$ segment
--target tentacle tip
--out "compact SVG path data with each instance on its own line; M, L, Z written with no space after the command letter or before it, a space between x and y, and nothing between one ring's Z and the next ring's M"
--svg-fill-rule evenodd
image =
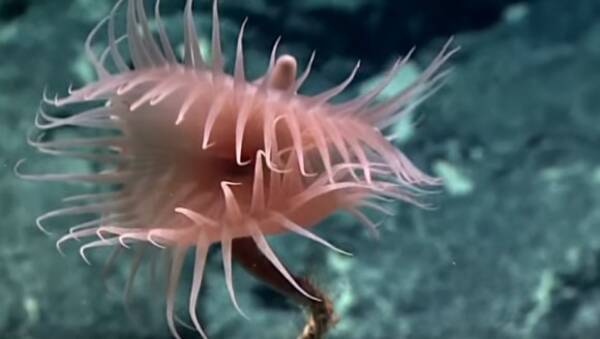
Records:
M228 188L230 186L240 186L244 184L241 182L225 181L221 181L220 184L222 189Z
M66 257L66 256L63 250L62 251L61 242L57 242L55 245L57 251L62 257Z
M26 160L27 159L23 158L17 161L13 167L13 171L14 175L21 179L26 179L26 175L22 173L19 169L21 166Z
M90 266L92 265L91 263L85 255L86 254L80 251L80 255L85 263Z
M36 221L36 225L39 230L46 235L46 236L51 237L55 235L54 233L47 230L41 223L37 222Z
M165 249L168 247L166 246L161 244L155 240L153 238L153 231L150 231L147 236L147 239L149 243L160 249Z
M312 301L317 302L319 303L324 301L323 299L313 296L309 294L307 294L306 297L312 300Z
M245 166L250 164L251 162L252 164L252 160L241 160L241 157L239 157L236 161L237 165L240 166Z
M350 252L344 250L338 249L338 251L337 252L342 255L349 257L354 257L354 254Z
M301 172L302 176L307 177L314 177L318 175L318 173L312 172L308 172L303 168L301 168Z
M49 105L58 106L54 103L57 101L57 97L56 97L53 99L51 99L48 95L48 89L47 85L45 85L42 94L42 101L47 104Z
M215 142L210 142L206 141L204 142L203 142L202 146L202 150L206 150L214 146L215 144Z
M421 205L422 208L428 211L435 211L439 209L439 206L438 206L434 204L428 204L426 203Z
M251 317L246 314L241 308L237 307L236 308L237 310L240 315L246 320L250 321L251 319Z
M122 247L126 249L130 249L131 247L124 242L125 241L119 238L119 242Z

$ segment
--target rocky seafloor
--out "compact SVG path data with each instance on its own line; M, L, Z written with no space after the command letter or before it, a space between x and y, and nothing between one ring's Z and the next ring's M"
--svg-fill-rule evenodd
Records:
M448 63L454 68L448 84L414 113L414 123L400 128L404 134L399 145L418 165L446 180L445 190L432 198L436 209L424 210L405 204L394 205L398 213L383 224L380 239L373 239L358 223L345 216L330 217L316 229L319 234L355 254L352 258L343 257L290 234L271 238L274 248L295 272L306 274L332 297L340 320L328 339L482 339L505 338L544 339L600 339L600 0L552 0L521 2L496 0L476 1L307 0L303 1L221 0L225 50L231 55L236 32L245 15L250 18L246 44L250 73L257 74L265 67L271 42L281 33L284 49L305 62L313 47L319 53L309 91L317 91L341 80L359 57L364 67L349 94L357 93L398 55L417 45L414 69L424 68L451 34L462 50ZM71 80L79 84L94 78L82 52L86 34L111 8L113 1L85 0L0 0L0 339L109 338L170 338L163 316L162 291L151 287L143 269L133 291L128 310L123 306L122 289L127 276L127 262L120 263L106 280L101 273L105 251L93 252L91 268L79 258L76 243L65 246L65 258L56 251L53 240L34 227L35 216L57 207L60 199L77 187L26 182L16 179L11 168L20 159L34 154L25 141L44 87L63 92ZM240 305L252 318L246 321L232 307L224 285L220 255L216 250L209 260L199 314L210 338L295 338L304 323L303 311L236 267L235 284ZM165 21L176 38L181 36L179 22L184 1L163 1ZM210 23L207 0L202 0L198 12L199 27L206 33ZM191 270L184 270L184 282L191 278ZM182 328L185 338L197 337Z

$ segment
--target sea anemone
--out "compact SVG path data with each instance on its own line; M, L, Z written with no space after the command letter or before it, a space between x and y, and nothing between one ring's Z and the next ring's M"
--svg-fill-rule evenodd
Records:
M147 246L169 250L170 260L167 276L166 316L170 332L178 339L174 314L175 294L185 253L195 247L195 262L189 302L189 314L196 330L206 339L195 312L209 246L216 243L221 245L226 285L234 306L241 312L236 301L232 279L232 241L248 237L295 289L309 299L317 299L302 289L271 249L264 236L284 232L291 232L318 242L341 253L345 253L308 229L336 210L347 210L372 230L377 226L363 211L364 207L388 214L381 201L401 200L420 205L419 197L427 186L439 184L439 180L422 173L386 137L383 131L436 90L447 73L440 69L454 51L449 42L415 81L399 93L384 101L375 100L408 61L412 52L396 61L380 83L362 96L340 103L330 102L350 84L359 67L359 62L347 79L333 88L311 96L297 93L311 71L314 53L301 75L297 77L297 62L293 56L277 54L278 39L272 50L268 68L263 77L250 81L245 77L243 43L245 20L239 32L233 75L226 74L221 48L217 0L213 2L211 61L207 61L200 49L192 12L192 0L187 0L183 16L184 52L180 59L171 44L160 17L160 0L155 1L155 28L150 27L143 0L127 0L126 32L119 36L115 31L116 14L125 0L119 0L108 16L91 31L85 44L85 51L99 79L78 89L69 88L68 96L49 98L45 93L29 143L43 153L58 157L70 157L92 161L98 170L91 173L60 173L36 174L16 172L27 180L74 181L109 184L110 190L66 198L68 205L37 217L37 226L45 232L44 221L61 216L94 214L95 218L72 227L57 241L57 248L69 239L88 240L79 250L86 263L86 250L97 247L134 248L141 253ZM104 27L107 31L108 46L98 55L93 51L97 35ZM64 126L86 131L77 138L56 137ZM78 109L83 104L87 109L66 116L50 113L49 108ZM121 50L126 40L127 52Z

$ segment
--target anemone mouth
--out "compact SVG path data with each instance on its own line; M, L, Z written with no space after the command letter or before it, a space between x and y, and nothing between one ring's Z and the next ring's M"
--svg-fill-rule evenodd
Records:
M174 52L160 17L160 0L154 5L155 29L151 29L143 0L119 0L109 15L90 32L84 48L99 80L78 89L69 88L68 96L49 98L46 94L35 119L36 130L27 141L42 153L59 158L77 158L95 163L96 170L89 173L23 174L17 165L16 173L27 180L77 181L112 185L108 192L85 194L65 199L67 206L37 217L37 227L46 232L44 222L52 218L76 215L94 215L93 219L73 226L57 242L58 249L67 240L89 239L79 251L87 263L86 250L99 247L128 248L133 246L167 248L171 254L170 270L167 276L166 317L172 335L179 338L174 319L174 297L186 249L195 248L194 276L189 303L189 315L197 331L206 338L195 312L209 245L221 242L227 288L234 306L243 314L235 298L232 277L232 241L237 238L251 238L258 249L292 286L308 299L316 299L300 287L269 246L265 235L286 232L295 233L343 254L347 254L308 229L335 210L347 210L375 233L378 226L363 213L364 208L385 214L392 214L380 202L390 200L401 200L421 206L420 196L427 193L422 187L440 184L438 180L423 173L387 140L382 130L437 90L448 73L441 68L456 49L450 49L450 40L431 63L411 85L386 101L375 100L408 61L413 51L396 61L382 81L370 91L354 99L338 104L329 102L351 83L359 68L359 62L347 78L337 86L314 96L300 95L299 90L310 73L315 54L298 77L296 58L277 54L279 39L274 43L266 75L252 81L245 79L243 37L246 20L242 25L237 42L234 72L230 76L223 69L217 1L213 1L212 60L207 62L200 51L192 11L192 0L187 0L183 15L184 37L184 56L180 61ZM127 31L119 37L115 31L115 15L126 1ZM98 55L93 52L97 33L107 27L108 46ZM82 132L80 137L61 138L59 133L69 127ZM53 115L49 110L73 109L77 112L69 115ZM129 47L123 55L121 45L126 40ZM79 104L92 106L78 111Z

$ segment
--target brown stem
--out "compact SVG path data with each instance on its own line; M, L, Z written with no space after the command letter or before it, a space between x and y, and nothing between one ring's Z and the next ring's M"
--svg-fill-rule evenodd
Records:
M320 290L307 278L293 275L298 284L307 292L313 296L317 297L321 301L316 301L308 298L302 294L292 286L260 251L255 244L250 238L235 239L232 252L235 259L249 272L276 290L292 299L307 309L309 313L304 327L302 332L296 339L324 339L326 333L338 320L334 313L333 304L326 294Z

